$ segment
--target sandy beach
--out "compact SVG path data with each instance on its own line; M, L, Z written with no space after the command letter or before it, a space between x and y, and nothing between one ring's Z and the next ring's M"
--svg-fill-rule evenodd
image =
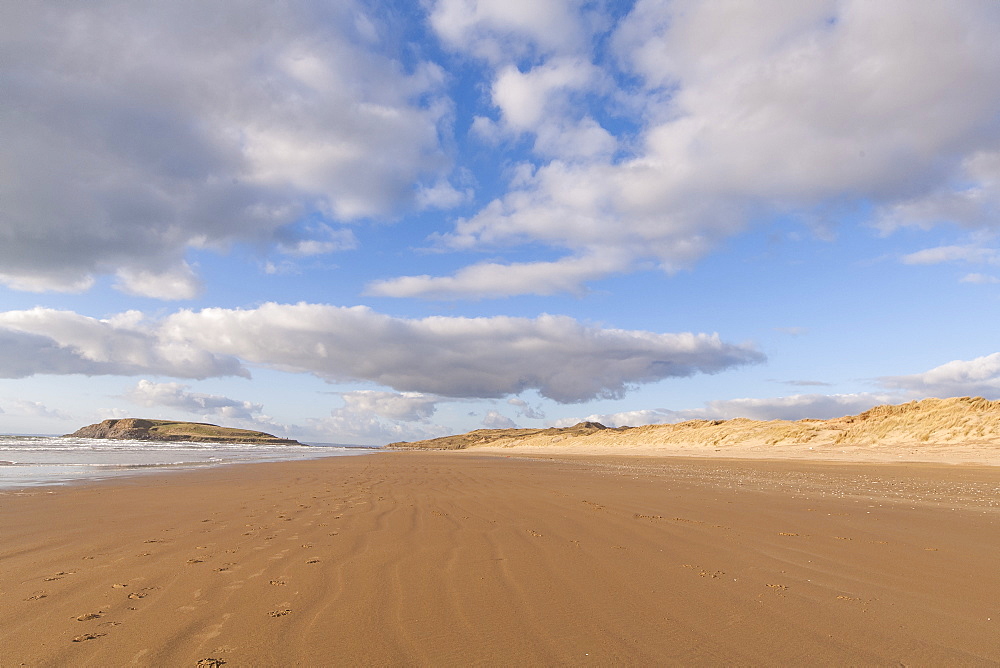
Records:
M0 665L154 666L811 664L993 665L1000 660L1000 569L995 568L1000 541L1000 471L998 467L649 457L515 457L464 452L393 452L314 461L256 464L0 494Z

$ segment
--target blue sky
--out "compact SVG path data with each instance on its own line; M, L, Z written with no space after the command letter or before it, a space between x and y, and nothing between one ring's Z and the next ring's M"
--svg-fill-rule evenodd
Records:
M0 433L63 433L104 418L138 416L205 421L268 431L312 442L385 443L488 427L566 425L582 419L633 425L698 418L825 418L929 396L1000 395L1000 346L995 339L1000 280L1000 5L994 2L607 2L499 0L426 0L422 2L158 2L9 2L0 11L2 103L0 151Z

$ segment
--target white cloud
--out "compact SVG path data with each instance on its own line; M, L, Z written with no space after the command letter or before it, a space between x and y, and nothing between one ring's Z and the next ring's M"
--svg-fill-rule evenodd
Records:
M473 193L471 189L459 190L444 179L432 185L421 188L417 194L417 206L422 209L449 209L471 200Z
M702 373L713 373L737 366L763 361L764 357L751 346L723 343L716 334L669 334L588 327L568 317L544 315L534 319L506 317L474 318L431 317L412 321L376 313L365 307L338 307L315 304L267 304L249 310L213 308L197 312L181 311L163 320L160 335L206 351L288 371L311 373L331 381L367 380L393 389L452 397L498 398L532 389L558 402L575 402L597 397L620 396L634 385Z
M339 394L345 403L345 407L334 411L335 414L358 413L368 413L391 420L405 422L426 421L433 415L441 398L416 392L355 391Z
M127 312L104 321L65 311L36 308L31 310L0 312L0 377L18 378L41 374L123 375L158 374L183 378L204 378L216 376L249 376L237 359L230 356L212 354L179 340L165 338L137 312Z
M481 423L483 427L490 429L501 429L516 428L517 425L514 421L495 410L488 410Z
M316 440L334 443L368 445L384 445L391 442L423 440L448 435L454 431L440 425L422 422L403 422L386 420L370 413L335 410L328 417L306 420L308 430L317 435Z
M116 287L123 292L133 295L149 297L165 300L174 300L191 299L199 295L202 289L202 284L189 265L184 261L177 265L164 271L152 271L144 269L123 268L118 271L119 283Z
M614 254L597 252L580 257L569 257L550 262L542 262L503 264L488 262L465 267L452 276L436 277L426 275L401 277L373 282L366 286L366 294L393 297L414 297L435 299L492 298L526 294L549 295L561 292L577 292L584 281L599 278L617 270L624 270L627 266L627 259Z
M223 396L191 392L189 386L178 383L156 383L143 379L135 386L127 390L124 395L126 399L140 406L157 408L162 407L178 410L193 414L207 416L216 416L230 420L238 420L251 421L265 419L262 415L263 405L231 399Z
M814 380L797 380L793 380L777 381L784 384L801 387L820 386L829 386L832 384L827 382Z
M877 218L877 225L887 232L903 226L927 228L944 223L955 224L965 228L996 230L1000 225L1000 150L975 152L963 159L960 167L946 180L931 189L911 198L883 207Z
M883 386L907 391L915 397L920 398L931 396L941 398L979 395L991 399L1000 398L1000 352L968 360L954 360L922 373L900 376L885 377L878 379Z
M4 51L5 122L0 127L0 201L0 282L17 289L79 291L89 288L96 275L116 274L125 292L167 299L188 298L197 292L197 281L183 260L186 248L223 248L234 242L274 243L278 233L311 211L342 220L392 216L415 207L418 188L446 179L450 160L439 144L439 131L453 112L443 90L444 72L432 63L396 61L394 38L380 36L383 27L358 3L268 2L256 0L238 5L181 0L151 7L111 0L54 4L28 0L4 7L0 30ZM318 239L300 239L286 250L298 254L325 252L345 245L321 234Z
M60 271L58 267L53 267L51 271L41 274L23 275L15 273L0 272L0 282L10 288L21 291L39 293L52 291L66 293L82 293L90 289L96 281L92 276L80 276L70 270Z
M518 415L530 419L544 419L545 415L540 406L536 407L532 407L523 399L517 397L513 397L508 399L507 403L512 406L516 407Z
M689 418L685 418L679 412L666 409L641 409L637 410L605 414L592 414L585 417L576 417L562 418L551 423L553 427L569 427L584 421L597 422L608 427L639 426L654 424L662 424L679 422Z
M298 235L288 231L282 231L279 235L278 251L291 256L304 257L329 253L342 250L351 250L356 248L358 244L355 234L352 230L345 228L336 229L323 223L318 223L306 226Z
M502 62L532 55L579 50L584 46L587 36L586 15L582 16L578 11L583 3L576 0L548 0L542 3L531 0L438 0L432 4L430 23L444 43L453 49L468 52L493 62Z
M719 400L706 402L705 409L685 412L701 415L707 419L727 419L742 417L760 420L797 420L806 418L827 419L860 413L874 406L893 402L899 396L889 393L863 393L825 395L821 394L803 394L770 398L744 398L729 400Z
M608 414L595 414L582 418L568 418L557 421L554 426L569 426L583 420L599 422L610 427L673 423L689 420L706 420L744 418L766 421L773 420L828 419L861 413L877 405L900 401L900 395L892 393L854 393L833 395L805 394L766 398L744 398L706 402L703 408L675 410L665 409L647 409Z
M984 263L997 264L1000 260L997 250L971 245L958 246L950 245L926 249L902 256L902 263L912 265L927 265L951 262Z
M329 417L309 421L311 429L337 442L384 444L391 441L409 441L437 437L449 433L448 428L429 422L442 398L414 392L354 391L339 394L345 405L332 410Z
M492 87L492 100L500 111L503 128L513 136L528 132L536 134L535 151L540 154L570 159L589 158L606 158L612 155L617 147L617 140L590 116L578 110L587 108L580 100L580 95L605 86L603 73L590 62L577 58L554 58L525 72L510 64L499 71Z
M969 273L960 279L960 282L975 284L996 284L1000 283L1000 278L993 276L980 273Z
M874 205L873 222L884 228L944 219L972 227L995 228L1000 199L1000 42L1000 8L994 3L971 2L945 6L937 3L842 1L734 3L672 3L661 0L640 0L610 36L615 62L599 62L580 51L579 42L546 41L518 21L503 22L473 3L439 2L439 29L455 48L483 56L475 40L483 31L498 44L526 39L537 48L538 64L526 71L512 69L516 48L505 58L491 52L501 129L535 131L538 168L473 216L459 220L444 240L458 250L540 242L582 259L594 248L613 249L627 257L629 268L652 260L668 273L688 266L757 219L776 214L798 216L805 222L832 203L862 201ZM586 117L585 106L558 103L567 88L590 93L589 103L623 115L637 128L624 158L604 152L565 155L552 147L569 145ZM475 282L461 272L452 277L423 277L403 292L410 296L423 289L428 296L494 296L512 293L504 284L508 274L491 267L492 282L479 271ZM555 275L551 286L522 286L531 295L567 289L564 273ZM638 78L638 85L606 91L603 83L623 75ZM567 22L575 34L598 35L601 23ZM496 127L483 122L475 128L487 137ZM580 272L577 282L593 280L593 275ZM531 26L546 27L541 17Z
M9 400L7 412L12 416L21 416L68 421L73 420L72 416L60 410L50 408L40 402L21 399ZM5 412L0 409L0 413Z

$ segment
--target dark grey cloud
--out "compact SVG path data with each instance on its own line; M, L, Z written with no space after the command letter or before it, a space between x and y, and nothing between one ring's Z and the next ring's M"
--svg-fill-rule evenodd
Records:
M181 311L165 319L159 333L201 350L290 371L311 373L331 381L366 380L403 392L418 392L456 398L500 398L532 389L559 402L579 402L598 397L619 397L634 385L715 372L765 360L753 346L724 343L716 334L668 333L607 329L584 325L569 317L545 315L533 319L506 317L473 318L433 317L413 321L379 314L366 307L339 307L317 304L267 304L249 310L212 308L199 311Z
M0 376L21 377L35 374L158 375L189 379L249 374L242 364L255 364L292 372L309 373L330 381L368 381L407 394L349 393L342 395L352 408L362 407L398 421L429 416L439 398L503 398L531 390L559 402L579 402L598 397L620 397L636 385L715 372L764 361L764 355L751 346L725 343L715 334L665 333L597 328L564 316L464 318L438 317L410 320L377 313L366 307L267 303L255 309L226 309L182 310L157 321L129 311L102 321L70 312L40 308L0 313L0 351Z

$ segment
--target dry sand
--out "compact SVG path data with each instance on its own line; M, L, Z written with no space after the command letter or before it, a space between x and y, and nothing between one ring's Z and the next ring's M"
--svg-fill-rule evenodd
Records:
M462 452L398 452L303 462L250 465L0 495L0 665L311 666L329 665L830 664L994 665L1000 661L1000 467L637 458L513 458Z

